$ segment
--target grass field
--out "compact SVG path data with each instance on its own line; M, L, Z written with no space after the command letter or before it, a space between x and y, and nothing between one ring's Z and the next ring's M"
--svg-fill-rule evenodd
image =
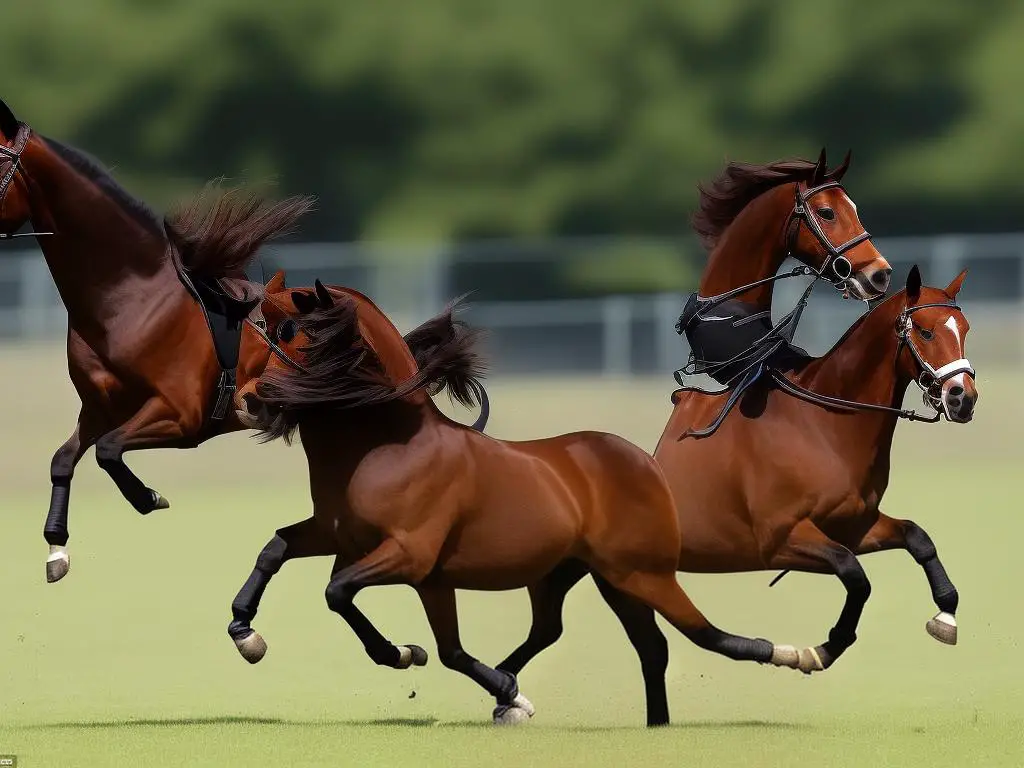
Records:
M89 455L82 464L71 499L71 574L58 585L45 584L42 526L48 499L48 458L70 431L76 412L60 349L3 350L6 403L0 412L6 439L0 454L4 555L0 563L0 753L18 753L20 766L490 765L767 766L1019 766L1024 764L1024 669L1019 547L1024 531L1017 481L1024 452L1019 435L1022 407L1014 395L1017 371L981 371L979 415L972 425L900 425L886 510L916 520L931 533L961 595L959 646L940 646L922 628L934 611L922 572L904 552L864 558L874 588L855 647L831 670L818 676L731 662L700 651L671 630L670 698L675 727L646 732L639 668L621 630L588 582L569 595L564 638L529 667L520 680L538 715L522 730L498 730L489 725L491 702L475 685L432 662L425 669L400 672L376 667L322 598L330 560L292 562L272 583L255 624L271 644L267 658L254 668L240 659L225 632L232 598L273 529L309 513L301 449L258 445L242 435L223 438L194 451L161 452L128 458L141 477L170 498L173 508L141 519L123 501ZM503 381L492 384L492 434L515 439L589 427L617 431L650 450L667 416L667 381ZM679 577L695 601L720 627L802 645L823 641L841 606L843 591L836 579L793 574L769 591L770 574ZM519 642L529 626L526 594L459 594L466 649L493 664ZM393 587L364 591L359 603L392 639L434 647L412 590Z

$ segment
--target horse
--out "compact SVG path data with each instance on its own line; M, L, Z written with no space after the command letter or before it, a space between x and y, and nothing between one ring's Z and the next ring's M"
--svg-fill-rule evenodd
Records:
M710 256L696 292L688 298L676 329L687 337L694 359L679 373L706 373L722 384L735 385L739 394L757 375L757 363L784 363L788 359L806 359L806 353L791 344L797 321L811 289L820 280L830 283L845 296L867 301L880 297L887 291L892 269L871 242L871 237L860 222L855 205L841 184L852 158L849 152L837 168L829 170L824 148L817 161L785 160L761 165L731 162L709 186L699 186L700 206L691 223ZM773 288L777 281L806 275L812 278L797 309L773 325L771 315ZM805 266L777 274L788 254Z
M376 351L362 343L349 301L337 302L321 289L322 309L297 319L294 337L282 345L295 364L273 358L254 388L266 439L289 438L298 431L308 461L313 516L278 530L258 555L254 568L233 602L228 632L243 658L254 664L263 658L268 645L251 626L271 577L291 558L335 555L335 565L325 592L327 605L350 625L375 663L398 669L424 664L428 656L420 646L394 644L380 633L352 601L362 588L401 583L416 589L434 635L441 664L474 680L496 699L495 722L506 723L527 720L535 711L511 672L486 666L465 651L460 641L454 589L505 590L528 587L534 599L578 571L591 570L606 601L621 618L629 597L656 611L698 646L734 659L786 666L787 647L727 633L707 621L674 578L679 548L678 525L669 487L652 457L626 440L606 433L582 432L523 442L498 441L446 418L422 389L409 389L416 363L399 335L379 333ZM421 377L444 376L452 392L470 402L481 373L472 331L464 328L439 342L420 366Z
M244 279L244 269L264 242L289 230L313 202L301 195L276 203L234 189L203 196L164 220L124 190L96 161L76 149L35 133L0 100L0 237L9 237L27 223L51 232L38 240L68 314L68 361L70 378L82 402L77 426L51 459L51 500L43 534L50 548L46 564L47 582L57 582L69 572L68 515L71 484L76 466L87 449L95 444L96 460L141 515L169 507L167 499L138 479L122 460L126 451L168 447L191 448L214 436L250 427L243 421L245 409L237 398L230 408L231 386L244 387L250 375L261 373L276 346L273 339L280 316L265 330L260 305L263 288ZM313 288L284 289L283 273L272 281L262 303L271 316L278 310L299 313L314 294ZM330 291L356 301L359 313L380 311L363 294L334 285Z
M674 409L653 454L671 486L681 533L678 569L684 572L719 573L781 569L838 576L847 592L843 608L825 643L808 649L777 648L780 661L807 674L827 670L855 641L858 622L871 590L857 555L904 548L922 568L939 612L925 624L928 634L945 644L956 644L958 595L927 532L914 521L886 516L879 507L889 479L891 443L899 418L937 422L942 415L955 424L971 421L978 398L974 370L963 354L969 323L955 301L967 272L962 272L944 289L922 287L919 269L913 266L905 287L860 318L828 353L787 374L777 372L746 394L739 411L731 414L713 437L680 439L694 423L702 423L720 407L724 395L683 389L673 394ZM660 708L664 695L664 673L657 662L664 639L649 609L641 607L625 614L626 630L640 657L650 707ZM497 668L519 674L529 660L560 637L562 602L575 581L566 579L535 608L530 637ZM927 418L900 408L910 383L916 382L935 415Z

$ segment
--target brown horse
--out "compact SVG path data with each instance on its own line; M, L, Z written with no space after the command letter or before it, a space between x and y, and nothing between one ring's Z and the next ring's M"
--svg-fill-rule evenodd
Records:
M789 375L775 374L771 380L748 392L739 410L732 413L713 437L679 439L692 425L704 423L722 406L723 396L685 389L674 393L675 407L654 454L673 491L681 533L679 571L717 573L780 569L837 575L847 590L845 605L825 644L799 651L777 649L780 660L808 674L828 667L856 640L856 628L871 587L856 555L903 548L922 566L939 613L926 623L927 632L944 643L955 644L958 596L927 533L913 521L890 518L879 507L889 479L891 442L899 417L921 418L900 408L909 384L918 382L930 407L953 422L970 421L978 397L973 371L963 352L968 323L955 301L966 273L959 274L946 289L922 288L919 270L912 268L905 288L859 319L830 352ZM561 605L572 583L562 582L560 590L548 593L546 605L534 605L534 624L529 639L498 667L518 673L534 655L557 639L561 626ZM649 611L627 613L627 631L640 656L651 708L663 700L664 678L656 678L658 654L664 640Z
M479 367L472 347L474 335L455 325L432 334L437 342L416 373L413 358L397 332L379 333L373 350L360 339L352 305L321 292L324 309L297 321L299 328L291 342L282 344L303 370L274 358L255 389L268 437L289 437L297 429L308 461L314 510L312 517L277 531L258 557L254 570L234 601L229 633L245 659L260 661L267 645L250 626L268 582L287 559L335 554L337 563L326 590L327 605L351 626L375 663L400 669L427 662L419 646L396 646L386 639L352 603L359 589L382 584L406 584L416 588L433 631L442 663L476 681L497 699L496 721L505 722L528 718L534 709L520 691L514 674L485 666L463 650L459 637L454 589L501 590L530 587L532 596L554 588L569 575L591 569L607 602L619 613L630 597L657 611L697 645L735 659L784 665L786 653L767 641L733 636L713 626L689 600L675 579L679 542L674 506L665 480L651 457L635 446L608 433L584 432L525 442L497 441L445 418L423 390L409 390L408 381L442 375L464 400L472 398Z
M802 160L780 161L764 165L731 163L711 185L700 188L700 207L692 223L710 255L697 292L689 297L676 329L689 341L694 358L681 372L704 372L724 384L735 384L740 392L758 373L756 365L805 358L807 354L791 345L794 330L807 295L819 279L830 282L846 296L864 300L880 297L887 289L892 269L873 246L841 181L849 167L850 155L836 168L828 171L824 149L816 164ZM797 309L774 324L771 317L773 287L777 281L805 275L812 278ZM776 274L788 254L802 262L806 267Z
M0 100L0 235L9 235L27 223L55 233L39 242L69 316L68 357L70 377L83 404L74 433L55 454L51 464L52 498L43 534L51 547L46 569L48 581L57 581L68 572L68 505L74 469L86 450L95 444L97 461L136 510L143 514L169 506L165 499L138 479L123 462L124 452L160 447L192 447L211 437L248 427L237 417L245 411L238 403L214 419L218 379L223 371L205 315L184 282L216 284L243 298L235 304L243 307L256 303L263 288L244 279L244 268L263 242L289 229L310 205L310 198L296 197L274 204L233 191L200 200L164 221L120 187L100 165L83 153L30 131ZM245 317L233 367L240 387L266 367L277 325L267 334L256 323ZM312 288L284 290L282 275L271 287L268 315L276 308L297 312L315 296ZM335 287L331 290L355 300L360 311L380 311L359 293Z

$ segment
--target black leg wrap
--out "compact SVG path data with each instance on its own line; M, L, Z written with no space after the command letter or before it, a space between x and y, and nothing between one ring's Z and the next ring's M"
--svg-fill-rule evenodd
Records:
M54 481L52 488L50 505L44 528L44 537L48 544L64 546L68 541L67 515L70 493L70 479L61 481Z
M904 524L905 538L907 549L916 562L922 566L932 592L933 599L940 610L953 614L956 612L959 600L957 591L948 576L937 555L936 548L927 533L913 522L907 520Z
M258 569L254 569L239 592L232 604L233 621L229 624L228 633L234 639L241 639L252 633L250 625L256 615L258 604L270 579L270 575Z
M771 661L774 650L774 644L764 639L754 639L733 635L722 631L711 625L703 629L688 634L689 638L700 647L720 654L737 661L749 660L764 663Z

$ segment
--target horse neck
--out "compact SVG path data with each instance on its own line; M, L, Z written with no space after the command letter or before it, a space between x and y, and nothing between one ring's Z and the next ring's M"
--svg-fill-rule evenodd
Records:
M763 193L747 205L722 234L710 255L699 286L699 294L704 297L716 296L749 283L773 276L787 256L786 230L793 204L793 184L786 184ZM764 309L770 308L773 294L773 284L769 283L741 294L738 299Z
M69 314L69 321L76 329L111 325L111 315L121 310L135 312L134 301L126 300L128 285L158 278L176 280L172 266L166 256L166 242L155 220L152 229L146 226L60 157L37 136L32 136L22 157L29 195L33 226L39 231L53 231L54 235L40 238L39 243L55 283ZM147 291L139 300L152 301L154 293Z
M863 317L858 322L829 353L811 363L794 378L798 384L817 393L863 403L884 405L899 408L910 382L898 369L897 356L899 345L894 329L901 306L894 296ZM866 412L860 414L866 419L876 421L879 432L874 435L879 444L886 444L885 435L890 442L897 420L896 413Z
M349 289L343 291L356 301L360 334L368 345L373 349L390 381L395 384L403 383L418 373L418 366L401 333L379 307L369 298L357 291ZM410 396L416 402L429 399L424 392L417 392Z

